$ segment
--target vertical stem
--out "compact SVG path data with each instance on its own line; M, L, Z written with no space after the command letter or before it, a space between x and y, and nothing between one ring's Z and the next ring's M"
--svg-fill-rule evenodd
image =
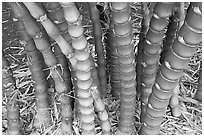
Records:
M112 52L111 60L112 66L111 71L114 72L111 77L112 79L112 88L115 90L118 88L122 91L113 91L119 94L121 100L120 105L120 113L119 117L118 128L116 134L131 134L134 130L133 126L134 120L135 105L136 91L136 75L135 64L136 66L133 41L133 37L132 33L133 33L131 16L130 15L130 3L122 2L112 2L110 6L111 12L111 19L112 21L110 29L111 29L112 36L111 43L112 41L111 47L113 51ZM113 85L117 83L119 85Z
M100 20L99 16L99 12L96 6L96 2L89 2L90 11L91 17L91 19L93 23L94 38L95 44L95 48L97 55L97 61L98 67L97 67L100 84L101 97L105 97L107 93L107 83L105 63L105 59L103 46L102 41L102 32Z

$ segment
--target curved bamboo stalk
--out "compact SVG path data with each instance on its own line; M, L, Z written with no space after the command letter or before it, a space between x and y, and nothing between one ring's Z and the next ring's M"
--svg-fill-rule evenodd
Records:
M7 118L7 127L8 125L7 134L10 135L19 135L21 132L20 115L19 104L17 98L18 100L18 92L19 92L16 86L16 83L12 73L12 71L9 65L9 63L2 50L2 82L3 94L5 95L6 99Z
M42 24L45 29L47 33L51 38L55 40L60 47L64 55L65 55L70 59L76 60L73 57L73 48L69 45L71 44L67 43L65 39L60 35L59 31L52 21L47 17L47 15L43 9L37 4L33 2L24 2L25 6L26 6L33 17Z
M43 73L44 66L44 62L42 59L42 54L38 51L32 38L30 37L25 29L24 24L21 17L22 17L22 14L19 15L19 11L17 7L17 3L10 3L11 6L14 14L14 18L18 19L18 21L16 26L17 33L20 37L20 40L23 45L24 43L26 53L28 57L29 61L29 67L31 71L32 77L32 78L35 82L34 86L35 90L37 114L35 118L35 127L40 130L43 126L46 129L52 125L51 116L50 104L49 100L48 89L48 84L46 81L46 76L44 72Z
M113 67L111 71L114 72L111 77L112 79L112 89L117 88L121 90L121 92L119 93L121 101L120 106L120 114L119 118L118 127L116 134L131 134L134 130L133 126L134 120L135 101L136 95L136 74L135 65L136 65L135 61L134 46L132 42L133 41L132 30L132 23L130 13L130 4L128 3L119 2L115 3L114 2L110 4L111 13L112 17L111 16L112 22L111 26L112 36L112 44L114 56L112 56L111 60L114 66ZM119 82L114 88L115 80Z
M32 37L35 43L37 49L42 53L45 63L49 68L51 70L50 74L54 80L55 84L55 88L57 92L61 93L65 91L63 90L66 90L66 85L63 80L61 76L61 71L58 64L57 65L57 60L54 54L51 49L47 34L43 31L40 28L34 19L30 16L29 12L26 8L22 3L16 3L13 7L13 9L20 13L22 13L18 15L19 19L21 19L27 32L30 37ZM33 27L30 27L31 26ZM48 77L49 79L49 76Z
M96 6L96 2L89 2L90 11L91 17L91 19L93 23L94 38L95 44L95 48L97 55L97 61L98 67L97 67L100 84L100 89L102 98L103 97L105 97L107 93L107 86L106 73L105 64L106 66L104 52L102 41L102 35L101 24L99 20L99 12Z
M188 65L189 59L194 53L189 53L184 52L187 51L188 47L192 47L197 48L198 44L201 42L202 30L201 23L202 25L202 14L200 8L202 4L200 3L192 3L185 19L184 23L181 28L178 32L178 35L166 57L165 60L156 76L156 80L154 85L158 87L157 88L160 94L156 94L156 89L153 89L153 90L149 97L148 105L152 108L158 110L165 110L168 104L169 100L169 96L163 96L163 98L161 98L157 95L161 94L166 95L173 90L176 86L180 77L181 77L182 69L183 69ZM152 120L150 125L148 118L143 120L145 121L144 122L140 131L140 134L158 134L159 132L159 127L162 121L163 120L158 120L162 117L155 117L155 115L151 115L151 113L147 111L146 115L148 115ZM175 41L177 40L184 46L179 50L173 49L173 47L179 47L179 43ZM181 53L184 53L186 57L181 56ZM166 66L167 70L166 68L162 66ZM194 19L197 18L196 20Z

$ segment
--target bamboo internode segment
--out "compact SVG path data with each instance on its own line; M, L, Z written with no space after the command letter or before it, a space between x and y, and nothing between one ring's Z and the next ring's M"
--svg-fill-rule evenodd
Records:
M112 63L111 66L111 81L112 89L115 94L119 94L116 96L120 96L121 101L120 106L120 117L119 115L120 122L118 122L118 130L116 134L131 134L134 130L133 126L134 120L135 101L136 97L136 75L135 64L136 66L135 59L132 29L132 23L130 13L130 3L122 3L118 2L116 3L114 2L110 4L111 14L111 25L110 30L112 34L111 39L112 44L110 45L111 51L112 53L110 62Z
M18 93L19 92L16 86L16 83L14 78L13 75L12 71L9 65L9 62L5 56L3 52L2 53L2 82L3 94L6 98L6 103L7 115L8 123L7 121L8 127L7 134L10 135L17 135L21 134L21 128L20 117L20 113L19 104L17 99Z
M98 67L97 67L99 79L100 85L101 96L106 96L107 92L107 82L105 65L106 65L104 53L104 50L102 42L102 32L99 14L99 12L96 6L96 2L89 2L90 12L91 15L91 19L93 23L93 33L95 37L94 38L95 44L95 48L97 56L97 61Z
M195 28L194 23L198 24L198 26L201 26L202 22L201 21L202 18L200 9L201 3L192 3L185 19L184 23L181 28L178 32L178 36L177 37L170 48L164 61L161 66L161 68L157 74L156 77L155 85L159 88L160 91L173 92L172 90L177 86L177 82L182 74L182 69L183 69L188 65L189 61L189 58L195 53L186 52L188 53L184 52L188 50L185 48L189 46L196 48L201 41L202 32L201 34L202 28L201 29ZM149 97L148 105L149 104L151 104L152 108L157 109L165 109L168 104L169 100L169 98L165 99L161 99L159 96L155 96L156 91L154 90L157 88L153 88L153 90ZM141 134L151 134L153 133L157 134L160 132L154 127L152 127L152 128L148 130L144 130L145 127L149 126L148 123L148 119L144 119L144 123L140 131ZM194 14L199 15L199 22L195 21L190 25L189 16L190 14ZM173 96L171 100L173 106L177 105L178 101L176 96ZM162 122L158 122L156 118L152 120L152 123L157 123L157 124L153 126L159 126ZM179 46L178 40L179 42L183 44L183 47L179 49L181 50L176 50L176 48L172 48ZM186 57L184 57L180 55L184 53ZM171 73L172 75L167 74L167 73ZM146 115L149 114L150 113L146 113ZM152 131L157 131L159 132L154 132ZM153 132L151 133L149 132L151 131ZM175 111L179 111L175 110L173 111Z

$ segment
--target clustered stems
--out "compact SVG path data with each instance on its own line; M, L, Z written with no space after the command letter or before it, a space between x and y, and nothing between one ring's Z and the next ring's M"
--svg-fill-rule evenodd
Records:
M136 66L133 40L132 27L132 23L130 13L130 4L128 3L124 3L120 2L114 3L114 2L110 4L111 14L111 22L110 31L112 35L111 40L111 45L109 45L111 49L112 54L111 57L111 82L112 88L117 96L119 96L121 100L120 107L120 113L118 125L118 129L116 134L131 134L134 130L133 126L134 120L135 105L136 97L136 75L135 66Z
M77 100L78 115L81 123L82 133L83 134L95 134L94 130L95 126L94 119L95 119L94 112L93 99L90 92L89 91L92 84L91 71L91 64L90 55L88 51L88 43L83 33L84 29L81 24L81 16L77 8L74 3L60 3L63 8L65 18L68 24L68 31L71 37L72 41L72 45L75 51L75 55L77 51L82 56L78 58L77 54L76 56L76 60L77 59L75 67L76 83L77 87L75 87L75 88L77 92L78 99ZM87 96L81 95L82 94L87 94Z
M21 130L20 118L19 103L17 99L18 93L19 92L16 86L16 82L13 76L12 70L11 69L9 65L9 63L2 50L2 82L3 94L6 98L6 102L7 116L7 123L8 127L7 132L8 135L19 135L21 131L20 128Z
M54 53L57 59L59 64L61 65L62 71L62 77L64 81L66 86L66 90L58 95L58 100L60 103L61 115L62 117L61 122L62 120L61 126L61 130L62 134L72 134L72 112L70 98L68 95L70 93L71 89L71 72L70 72L66 56L63 54L60 48L57 44L58 43L53 43L55 44ZM64 14L63 9L60 4L56 2L53 3L43 3L44 6L48 12L48 16L52 22L56 25L60 32L60 33L65 40L69 43L71 42L71 38L68 32L68 25L64 17Z
M184 23L181 28L178 32L177 38L174 41L164 61L161 66L161 67L156 76L156 80L154 86L153 84L152 92L149 97L148 104L146 108L146 116L145 114L146 119L145 119L140 131L140 134L157 134L159 133L160 125L162 121L162 117L168 104L169 104L169 99L171 96L172 90L177 86L178 82L178 81L182 75L182 70L187 67L188 64L191 56L195 53L198 46L201 43L202 39L202 18L201 7L202 3L192 3L185 19ZM159 12L162 13L164 12Z
M74 67L76 77L76 87L75 87L77 94L78 99L77 100L78 115L80 120L82 132L82 134L95 134L95 125L94 118L95 120L94 111L94 104L99 103L101 108L103 106L103 102L98 100L99 96L96 98L93 97L92 92L98 92L98 90L91 91L94 89L99 87L94 84L98 84L93 81L95 79L98 79L97 75L94 75L95 70L95 66L93 60L93 59L89 52L90 52L88 48L89 44L85 37L83 33L84 29L82 25L81 26L82 17L77 8L73 2L69 2L71 3L60 3L63 8L64 12L64 16L68 24L68 31L71 37L72 41L72 45L75 51L76 60L75 64L72 64L72 67ZM101 120L106 121L109 123L108 118L108 116L104 115L103 116ZM110 132L110 125L109 128L105 127L104 130L102 126L103 133L104 132ZM100 110L99 114L105 110L105 109L100 108L99 110Z
M107 83L106 70L105 65L106 65L105 61L104 50L102 42L102 32L100 20L99 16L99 12L96 6L96 2L89 2L90 11L91 17L91 19L93 23L93 31L95 44L95 48L97 55L97 62L98 68L97 66L99 80L100 86L100 95L103 97L105 97L107 93Z
M148 99L149 96L152 91L152 87L155 81L155 78L157 71L160 55L161 49L163 42L163 38L165 34L165 28L167 27L168 23L168 17L171 15L172 11L172 3L156 3L156 5L154 7L153 13L150 21L150 25L148 30L146 34L146 38L144 44L143 57L143 70L142 81L143 85L142 86L142 106L145 105L147 105Z
M177 31L179 30L180 21L179 18L179 13L178 11L174 11L174 14L168 19L170 20L169 24L167 28L166 35L164 42L162 51L160 61L161 65L164 61L165 57L170 49L171 46L176 38ZM170 99L169 106L170 104L172 115L176 117L179 117L181 114L179 106L179 100L178 98L179 90L180 89L176 88L172 91L174 91L171 98ZM179 82L178 85L176 86L179 86ZM178 6L177 4L176 6Z
M35 83L34 86L35 90L36 104L37 114L35 118L35 126L37 129L41 129L42 127L42 125L45 129L51 126L52 125L50 108L50 104L49 100L50 100L48 93L48 84L47 82L45 73L43 72L44 66L44 60L42 60L42 55L37 49L33 39L30 37L25 29L25 23L24 25L25 18L24 18L21 16L25 14L19 14L19 12L21 12L19 5L16 3L10 3L11 6L13 11L14 17L19 21L15 22L16 24L16 28L17 32L16 33L20 36L20 40L23 45L24 43L25 48L29 61L29 67L32 75L32 79L33 79ZM23 10L22 13L24 13Z
M37 49L42 53L45 63L49 68L51 70L50 73L50 74L53 79L55 83L55 88L58 93L60 93L64 92L67 88L67 87L62 77L62 70L61 70L56 57L51 49L49 38L45 31L41 30L39 26L32 16L31 17L30 14L27 13L27 18L26 16L22 17L25 18L23 22L26 30L30 36L31 37L32 37L35 43ZM26 8L26 6L31 13L31 14L31 16L34 9L41 11L37 9L39 8L37 4L35 3L23 3L25 4L24 8ZM34 11L37 15L33 17L41 16L38 14L40 14L44 15L44 11L41 10L42 13L38 13ZM54 34L62 36L54 31L53 32ZM44 25L42 22L40 23L43 25ZM34 27L29 27L32 25ZM44 21L47 22L48 20ZM47 34L51 35L50 33ZM56 26L55 28L57 29ZM45 29L47 32L46 28ZM54 35L53 33L52 35Z
M180 91L179 86L180 79L183 75L183 70L187 68L191 57L196 53L198 47L202 42L202 2L192 2L186 11L185 8L185 3L161 2L141 3L142 16L137 17L137 13L131 13L131 7L136 9L128 2L113 2L103 5L110 9L102 11L109 14L108 24L104 24L108 28L107 47L103 46L103 33L100 21L100 12L97 8L97 2L91 2L82 4L82 8L86 7L90 16L88 24L92 23L95 52L97 56L95 66L95 61L90 50L90 45L84 33L86 30L82 24L87 23L74 2L45 2L41 3L35 2L9 2L12 14L5 12L5 19L12 16L14 28L15 36L24 49L27 56L26 60L31 73L31 78L34 82L33 84L35 100L34 104L36 111L32 124L34 129L31 130L46 134L54 134L56 129L61 129L56 133L72 135L76 132L83 135L95 135L98 131L102 129L101 135L108 135L113 134L120 135L128 135L135 134L136 110L138 98L141 102L140 120L141 124L138 134L143 135L155 135L159 134L161 124L168 105L171 107L171 112L174 117L179 117L181 114L178 95ZM3 95L7 112L7 134L15 135L21 134L22 128L20 119L21 105L18 100L21 96L20 91L14 77L8 61L3 51L2 60L2 83ZM107 79L110 75L110 87L112 96L115 102L119 102L119 109L112 112L111 115L116 113L117 125L111 125L105 103L113 100L105 100L109 95L108 91L109 87ZM202 68L200 68L197 89L194 98L202 102ZM141 24L141 29L138 44L136 48L134 44L138 42L133 39L138 36L133 31L133 26L137 25L137 19L142 19ZM117 129L112 133L111 126L117 126ZM29 87L24 94L32 92ZM20 47L5 47L12 50ZM50 92L53 86L55 89L56 93ZM99 123L101 128L96 128ZM134 17L134 25L131 16ZM10 46L7 43L3 46ZM118 107L116 104L112 107Z

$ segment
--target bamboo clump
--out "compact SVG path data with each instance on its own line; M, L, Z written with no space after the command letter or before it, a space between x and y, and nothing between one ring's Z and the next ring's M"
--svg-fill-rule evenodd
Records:
M168 92L174 92L172 91L176 86L180 77L181 77L182 73L182 69L183 69L188 65L189 59L194 53L193 51L191 52L185 52L183 51L188 51L189 48L194 48L196 49L198 45L201 41L202 32L201 21L197 22L198 21L194 22L196 17L196 20L200 20L202 19L200 7L201 7L201 3L192 3L192 5L188 8L190 8L186 16L184 23L181 28L178 32L177 38L176 38L167 55L164 62L161 66L161 68L158 72L156 76L156 80L154 86L159 88L157 88L153 89L153 90L149 97L148 106L151 108L159 110L165 110L168 104L169 100L169 98L163 99L159 98L157 95L165 93L166 96ZM140 134L157 134L159 133L160 125L163 120L162 121L162 116L155 117L155 115L150 115L147 110L146 116L148 117L144 122L140 131ZM179 49L178 51L176 47L183 47ZM157 89L161 91L156 94ZM149 122L149 118L152 120L150 124ZM193 17L194 21L191 19L189 19ZM189 16L192 15L194 16Z

